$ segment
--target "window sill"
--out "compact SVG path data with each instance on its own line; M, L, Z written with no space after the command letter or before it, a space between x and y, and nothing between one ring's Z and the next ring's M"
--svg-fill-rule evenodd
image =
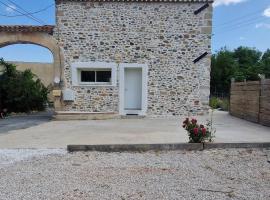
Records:
M75 87L116 87L116 85L112 85L112 84L107 85L93 84L79 84L77 85L72 85Z

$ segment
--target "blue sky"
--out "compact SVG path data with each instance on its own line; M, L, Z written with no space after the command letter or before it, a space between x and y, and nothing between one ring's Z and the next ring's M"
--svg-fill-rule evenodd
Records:
M216 0L214 4L213 27L212 52L215 52L225 46L230 49L233 49L241 45L245 46L254 47L264 52L268 48L270 48L270 0ZM33 25L40 25L40 23L49 24L55 24L55 17L54 0L0 0L0 25L14 25L18 24ZM6 47L0 48L0 56L7 60L45 62L52 62L53 60L51 53L47 49L34 45L11 45ZM42 9L44 11L33 14L41 23L24 16L15 16L22 14L15 11L20 9L19 6L29 12L35 12ZM13 1L17 5L12 4Z
M260 50L264 51L268 48L270 48L270 0L217 0L216 3L217 4L214 8L213 25L213 33L214 35L212 41L212 52L214 52L222 47L227 46L230 50L242 45L250 47L255 47Z

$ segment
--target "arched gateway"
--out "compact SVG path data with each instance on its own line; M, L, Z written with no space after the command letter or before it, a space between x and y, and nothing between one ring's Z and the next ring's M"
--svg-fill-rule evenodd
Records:
M39 45L46 48L50 50L53 55L54 61L54 70L53 79L56 80L63 81L63 75L62 77L63 69L62 63L63 58L60 49L56 40L52 35L53 33L54 26L48 26L50 25L42 26L16 26L18 25L12 26L8 26L2 25L0 28L0 48L6 46L13 44L34 44ZM61 106L60 102L60 98L55 97L55 110L59 110ZM55 85L55 89L60 89L60 83Z

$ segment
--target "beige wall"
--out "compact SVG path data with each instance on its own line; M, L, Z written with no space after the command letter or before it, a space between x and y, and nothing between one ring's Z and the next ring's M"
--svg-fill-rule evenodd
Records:
M9 61L17 66L17 70L24 71L22 70L30 69L33 73L37 75L38 77L46 87L47 86L50 84L53 84L53 76L54 72L53 63L47 63L29 62L15 62Z

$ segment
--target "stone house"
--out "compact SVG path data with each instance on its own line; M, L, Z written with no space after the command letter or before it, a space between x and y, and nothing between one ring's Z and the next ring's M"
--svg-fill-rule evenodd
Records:
M176 115L186 115L190 112L194 114L204 113L208 107L210 88L210 72L212 16L212 1L208 0L97 0L56 0L56 25L53 35L59 43L64 59L64 71L62 79L64 80L63 105L62 110L77 113L112 113L123 115L171 116Z

